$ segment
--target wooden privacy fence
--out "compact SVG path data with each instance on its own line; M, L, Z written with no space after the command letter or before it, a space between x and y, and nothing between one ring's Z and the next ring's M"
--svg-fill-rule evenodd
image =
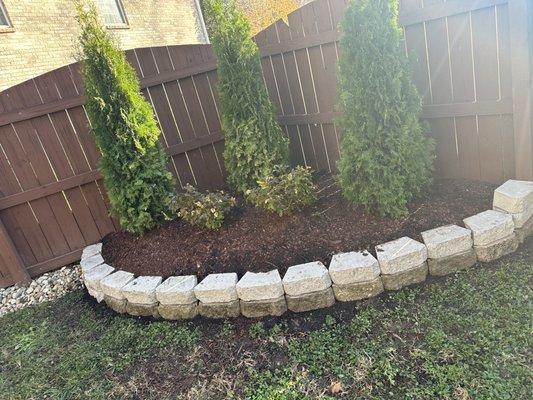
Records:
M530 85L531 68L528 35L528 14L532 9L530 0L424 0L402 0L400 21L405 27L405 50L414 54L414 80L424 100L423 117L429 120L437 146L437 174L447 177L461 177L496 182L512 177L533 179ZM72 64L30 80L0 93L0 288L77 260L83 247L118 229L117 223L109 216L109 208L98 170L99 153L90 135L84 106L83 87L77 64ZM335 172L335 163L339 156L339 132L334 123L336 96L336 62L339 54L337 25L345 9L345 0L317 0L289 14L288 23L279 21L257 35L256 40L261 52L264 78L270 96L278 111L280 123L289 137L293 162ZM180 187L188 183L211 189L224 186L223 142L217 103L215 58L208 44L146 48L127 51L127 57L139 75L144 95L152 105L162 131L161 141L170 157L168 166Z

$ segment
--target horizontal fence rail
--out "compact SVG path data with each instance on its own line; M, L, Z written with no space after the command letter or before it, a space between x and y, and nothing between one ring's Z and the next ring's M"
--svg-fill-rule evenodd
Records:
M413 79L423 99L423 118L428 120L437 146L436 172L440 176L499 182L509 178L531 179L533 174L530 96L531 69L528 46L528 0L402 0L399 20L404 27L406 52L413 57ZM82 248L119 229L118 223L110 217L109 206L98 168L100 155L91 136L84 106L83 84L78 64L72 64L30 80L0 93L0 287L27 280L31 277L79 259ZM255 39L260 51L264 80L282 127L289 138L292 163L310 166L317 170L336 171L342 133L336 125L336 68L340 50L338 25L346 8L345 0L317 0L291 13L287 22L280 20L258 34ZM205 189L223 188L226 174L223 159L224 142L218 109L216 59L209 44L144 48L126 51L127 57L139 76L143 95L152 106L162 133L161 143L169 156L168 167L175 177L178 189L190 183Z

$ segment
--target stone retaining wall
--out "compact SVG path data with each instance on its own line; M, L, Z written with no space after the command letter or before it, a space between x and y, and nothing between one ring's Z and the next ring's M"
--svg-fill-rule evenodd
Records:
M375 296L386 290L395 290L424 281L428 275L442 276L473 266L477 261L488 262L515 251L519 243L533 232L533 182L509 180L494 191L493 208L463 220L465 227L449 225L422 232L423 243L405 237L376 246L376 258L367 251L345 253L334 255L328 268L319 261L289 267L283 279L277 270L264 273L247 272L239 281L236 273L210 274L198 283L196 276L176 276L164 280L160 277L134 277L131 273L116 270L101 257L102 243L91 245L84 249L81 262L82 278L89 293L99 302L103 301L116 312L139 316L159 317L170 320L190 319L199 314L208 318L227 318L241 315L251 318L281 315L287 311L303 312L332 306L337 301L355 301Z

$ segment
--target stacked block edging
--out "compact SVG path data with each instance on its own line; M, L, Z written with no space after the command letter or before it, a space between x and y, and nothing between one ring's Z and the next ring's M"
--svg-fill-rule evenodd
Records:
M289 267L282 280L278 270L261 273L248 272L239 280L236 273L214 274L208 275L199 284L196 276L175 276L164 280L160 277L135 277L129 272L117 271L103 260L101 243L89 246L83 250L81 263L82 278L90 295L100 302L104 300L109 307L118 312L138 316L149 316L171 320L191 319L199 314L208 318L227 318L242 315L251 318L281 315L287 311L303 312L331 306L336 301L353 301L375 296L386 290L395 290L424 281L428 274L443 276L472 266L477 261L491 261L516 250L518 243L533 232L533 182L509 181L495 190L493 210L488 210L463 220L466 227L449 225L422 232L423 244L407 237L376 246L377 259L367 251L343 253L333 256L328 270L320 261Z

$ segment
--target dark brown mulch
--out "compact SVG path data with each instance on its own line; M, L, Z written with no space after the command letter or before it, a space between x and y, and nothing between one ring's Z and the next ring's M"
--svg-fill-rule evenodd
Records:
M319 199L314 205L299 213L282 218L239 202L238 206L228 218L223 228L218 231L211 231L192 226L182 221L172 221L140 238L122 231L104 237L103 257L113 266L140 275L155 275L164 276L194 274L201 278L210 273L236 272L241 276L246 271L267 271L277 267L282 275L290 265L319 260L328 265L332 255L339 252L367 249L373 253L376 245L405 236L421 241L420 232L447 224L461 224L464 218L491 208L492 194L495 186L491 184L458 180L437 180L425 197L409 204L409 216L399 220L379 218L360 209L351 207L342 197L331 177L325 176L320 179Z

